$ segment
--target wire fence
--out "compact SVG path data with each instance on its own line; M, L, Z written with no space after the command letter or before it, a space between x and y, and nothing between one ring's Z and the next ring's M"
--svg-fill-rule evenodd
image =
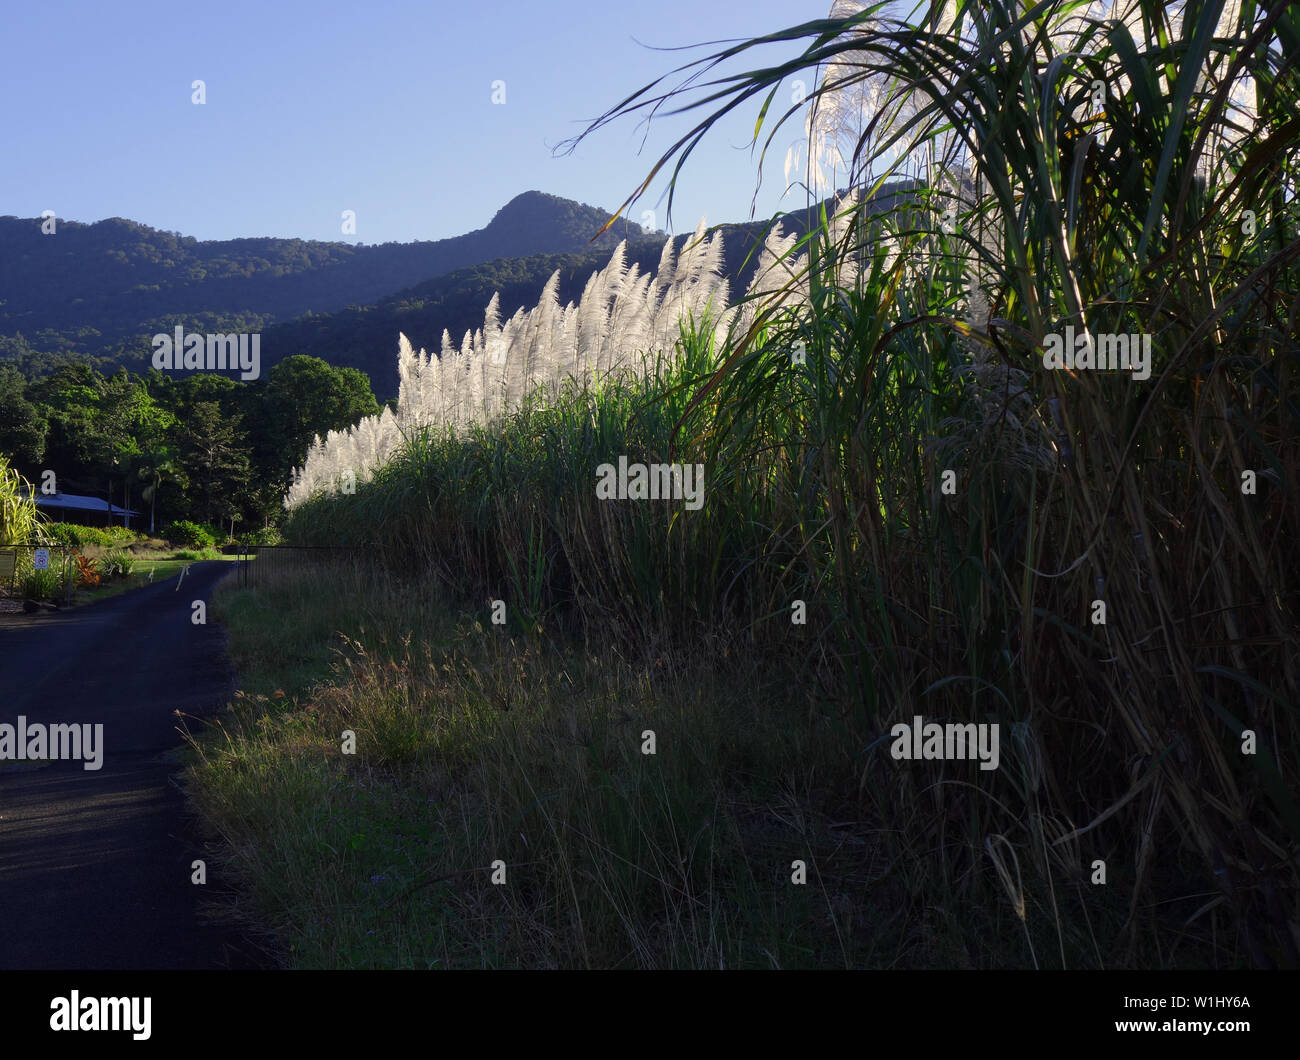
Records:
M238 577L240 587L255 587L272 577L287 574L302 576L320 575L336 564L357 561L362 555L362 549L340 546L281 546L245 546L240 551L240 566Z
M78 571L74 557L78 550L63 546L51 545L0 545L0 589L17 589L36 572L48 572L44 576L52 585L55 580L60 588L60 595L69 600Z

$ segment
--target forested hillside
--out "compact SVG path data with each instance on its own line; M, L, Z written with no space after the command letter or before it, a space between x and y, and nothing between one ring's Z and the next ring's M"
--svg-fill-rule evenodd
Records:
M48 370L54 354L89 356L142 369L152 335L182 324L190 331L259 331L275 322L367 304L450 271L501 258L603 249L606 255L622 238L643 236L641 226L621 221L592 242L592 237L610 219L608 211L531 190L515 197L483 228L443 240L371 246L272 238L203 241L117 217L90 224L58 220L53 235L43 234L41 219L0 218L0 360L15 362L26 370Z

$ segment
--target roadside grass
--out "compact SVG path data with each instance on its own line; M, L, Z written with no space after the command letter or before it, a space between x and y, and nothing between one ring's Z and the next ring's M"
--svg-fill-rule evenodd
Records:
M213 859L249 899L239 915L281 940L289 967L891 968L1032 966L1026 936L1040 952L1062 949L1073 966L1089 965L1097 948L1087 918L1107 935L1119 930L1126 912L1122 898L1054 911L1031 893L1023 926L955 830L916 828L895 802L905 773L885 752L852 746L830 706L791 685L789 671L738 645L715 640L695 652L603 650L560 637L532 638L486 624L486 617L425 598L373 569L339 566L327 577L304 579L282 570L249 590L228 579L214 593L212 615L230 628L230 651L244 686L227 715L192 737L186 792L215 840ZM947 871L957 894L984 891L987 902L936 907L922 896ZM963 783L948 765L930 778L934 785ZM344 730L356 733L356 754L341 753ZM807 884L791 882L796 860L806 863ZM655 732L655 755L641 753L648 731ZM505 884L491 882L497 861L504 862ZM1063 908L1077 886L1060 881Z
M230 655L238 670L240 692L247 697L272 697L277 690L295 702L319 682L329 679L344 639L365 636L367 627L394 635L401 629L425 628L425 601L411 589L388 584L383 594L377 594L370 583L378 574L361 565L338 564L316 577L304 578L290 568L259 576L256 587L244 587L237 578L225 578L213 592L210 614L228 628Z
M838 944L814 875L808 888L790 884L790 861L844 843L835 837L782 824L779 814L741 836L765 800L782 803L782 778L807 751L754 707L761 675L731 681L711 668L688 673L668 660L604 659L527 641L406 593L372 571L305 581L286 572L256 591L223 584L214 597L214 614L231 628L231 654L241 675L292 689L281 700L245 692L221 727L195 739L200 762L189 774L190 798L225 840L229 867L250 884L275 931L290 938L290 963L297 967L546 967L791 966L846 962ZM326 652L334 656L330 672L303 695L303 680ZM357 733L356 756L339 753L344 729ZM643 733L653 728L659 745L655 755L642 755ZM506 886L491 884L491 864L505 861Z
M789 862L825 842L768 818L774 849L745 849L740 827L779 792L765 789L802 751L771 719L755 723L751 682L726 682L714 671L691 675L661 659L636 663L544 649L395 588L380 574L356 571L304 582L287 571L256 590L220 585L213 613L230 627L230 652L247 686L287 685L285 698L241 695L229 720L195 739L200 761L187 778L192 801L224 839L228 867L248 884L273 929L289 938L290 964L301 968L483 966L799 966L833 940L831 925L811 939L806 922L818 920L816 888L789 884ZM356 732L356 756L338 753L343 728ZM507 886L493 886L489 865L506 861ZM641 755L642 731L655 730L658 754ZM751 781L734 792L733 764ZM318 680L308 696L302 692L309 673Z

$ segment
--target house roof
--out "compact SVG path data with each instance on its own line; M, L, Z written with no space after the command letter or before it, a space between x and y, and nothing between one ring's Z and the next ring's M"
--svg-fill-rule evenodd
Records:
M125 509L115 505L110 506L106 500L95 497L62 493L48 495L38 493L33 498L38 507L56 508L72 510L95 511L111 511L111 515L139 515L138 511Z

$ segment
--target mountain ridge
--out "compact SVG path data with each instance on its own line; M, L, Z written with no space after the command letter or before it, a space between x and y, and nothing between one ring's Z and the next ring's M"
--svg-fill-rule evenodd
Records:
M203 241L116 216L89 223L56 219L53 235L42 234L42 220L0 216L0 332L0 360L21 360L24 353L69 354L111 359L182 317L192 330L256 330L279 321L366 304L447 272L504 257L614 247L625 234L642 235L641 225L619 223L592 242L611 215L603 209L534 190L512 197L484 227L439 240L371 245L265 236Z

